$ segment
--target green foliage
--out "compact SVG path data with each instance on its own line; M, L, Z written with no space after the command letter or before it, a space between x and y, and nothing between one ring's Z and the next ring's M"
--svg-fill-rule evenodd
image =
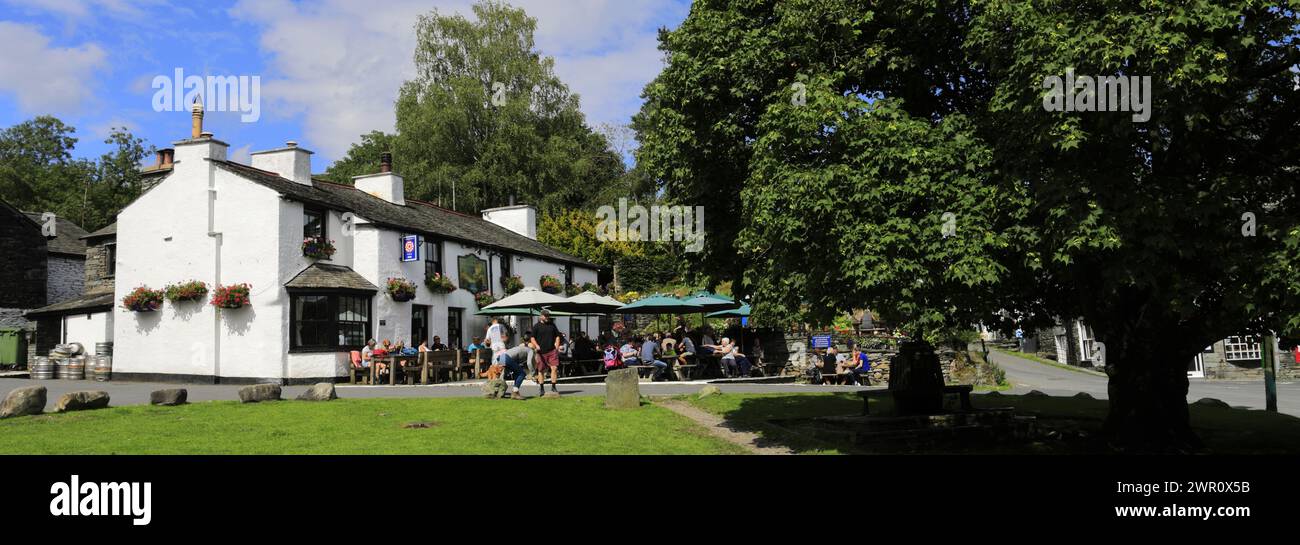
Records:
M1083 316L1123 369L1160 365L1171 375L1202 346L1232 333L1294 326L1300 318L1300 273L1293 257L1300 248L1300 198L1295 189L1300 111L1290 68L1300 61L1294 12L1247 1L1177 4L1107 2L1088 10L1071 2L853 2L846 0L702 1L677 29L660 34L669 65L645 90L646 104L634 122L640 134L639 167L659 181L668 200L708 203L709 231L703 258L686 262L697 275L739 279L738 292L753 292L756 318L781 321L824 318L866 304L910 332L928 335L979 321L995 322L1001 309L1026 326L1055 316ZM1093 75L1150 75L1156 90L1148 123L1134 123L1131 112L1048 112L1042 106L1044 76L1066 72ZM1242 237L1243 213L1257 217L1258 234Z
M508 204L511 199L534 204L544 211L583 205L608 186L625 186L623 160L610 150L607 140L586 127L577 96L554 74L552 58L541 55L533 44L536 21L521 10L498 2L486 1L473 5L474 19L433 12L420 16L416 24L415 77L402 85L396 104L396 134L366 134L329 173L332 179L347 183L352 175L377 172L379 152L392 151L395 171L404 175L407 196L470 212Z
M104 143L114 145L114 150L101 156L98 161L71 158L71 153L77 141L74 128L51 116L40 116L0 131L0 197L19 209L35 212L52 212L73 222L90 231L98 229L114 221L117 212L145 190L139 168L140 162L154 151L124 128L114 128Z

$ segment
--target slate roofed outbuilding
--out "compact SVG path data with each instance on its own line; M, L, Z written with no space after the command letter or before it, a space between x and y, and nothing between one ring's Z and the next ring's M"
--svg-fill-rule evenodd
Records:
M84 240L96 239L116 235L116 222L102 228L80 238Z
M112 292L85 295L27 312L24 316L31 318L50 316L58 316L72 314L86 314L110 310L114 304L114 296Z
M405 205L398 205L368 194L352 186L316 180L309 186L286 179L274 173L230 161L209 159L220 167L271 189L292 200L339 211L351 212L377 225L416 234L423 234L496 249L515 254L532 256L541 259L593 268L598 266L473 215L465 214L408 198Z
M309 266L285 284L285 288L306 289L346 289L375 292L379 289L349 267L318 262Z
M61 216L55 216L55 237L47 237L47 247L49 253L60 254L85 258L86 244L81 238L88 233L75 223ZM39 226L44 224L41 213L31 212L24 212L25 215Z

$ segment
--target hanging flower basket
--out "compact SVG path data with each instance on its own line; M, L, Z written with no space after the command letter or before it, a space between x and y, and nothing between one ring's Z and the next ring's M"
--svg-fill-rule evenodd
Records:
M431 291L436 294L446 294L456 290L456 285L447 277L439 273L434 273L431 275L427 275L425 279L425 286Z
M173 304L183 302L191 302L203 300L208 292L208 288L204 282L193 280L176 284L170 284L164 288L164 297Z
M337 251L332 241L319 237L308 237L303 240L302 247L302 251L304 256L315 259L329 259Z
M157 311L162 305L164 294L162 290L154 290L145 286L141 286L136 288L125 297L123 298L122 303L123 307L134 312L148 312Z
M516 293L524 287L524 284L521 278L517 275L506 277L501 277L500 282L503 289L506 295L511 295Z
M495 302L497 299L492 296L490 292L485 290L480 292L475 295L475 301L480 309Z
M413 300L416 295L416 285L405 278L395 278L391 277L387 279L386 288L391 298L397 302L405 302Z
M557 277L550 275L542 275L540 278L540 286L542 291L552 294L559 294L564 290L563 285Z
M581 291L590 291L599 295L606 295L607 293L604 287L598 284L590 282L587 282L582 285Z
M238 309L247 306L251 304L250 293L250 286L247 284L236 284L227 286L217 286L214 293L211 303L213 306L224 309Z

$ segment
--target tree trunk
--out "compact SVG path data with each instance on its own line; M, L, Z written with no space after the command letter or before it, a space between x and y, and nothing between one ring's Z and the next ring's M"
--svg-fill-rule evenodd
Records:
M1171 347L1184 344L1184 339L1173 339L1157 336L1131 336L1129 342L1119 345L1106 344L1106 371L1109 377L1108 388L1110 408L1104 424L1104 431L1115 446L1126 449L1157 452L1186 452L1201 447L1201 442L1191 429L1187 401L1189 383L1186 372L1187 361L1195 355Z

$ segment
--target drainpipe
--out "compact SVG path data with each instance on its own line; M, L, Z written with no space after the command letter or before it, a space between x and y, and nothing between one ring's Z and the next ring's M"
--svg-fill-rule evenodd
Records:
M215 203L217 196L217 190L215 186L215 167L208 164L208 217L207 234L213 241L213 263L214 267L213 286L214 291L221 284L221 255L223 239L223 234L215 229ZM216 308L213 325L213 355L214 359L213 374L215 383L220 383L221 336L220 329L220 310Z

